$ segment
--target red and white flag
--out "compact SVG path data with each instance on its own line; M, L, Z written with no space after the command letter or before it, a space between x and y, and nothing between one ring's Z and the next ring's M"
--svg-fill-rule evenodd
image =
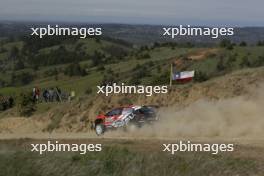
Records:
M181 81L179 82L184 82L191 81L193 78L195 74L195 71L183 71L185 72L180 72L172 73L172 80Z

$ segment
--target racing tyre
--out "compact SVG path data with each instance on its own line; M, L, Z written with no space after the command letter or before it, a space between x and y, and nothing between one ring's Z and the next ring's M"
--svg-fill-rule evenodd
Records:
M104 125L100 123L101 124L96 124L95 127L95 131L98 136L103 135L105 131L105 129Z

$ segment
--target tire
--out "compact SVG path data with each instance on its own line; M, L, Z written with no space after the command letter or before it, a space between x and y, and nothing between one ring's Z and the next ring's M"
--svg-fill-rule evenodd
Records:
M95 126L95 131L98 136L103 135L105 131L105 126L101 123L97 124Z

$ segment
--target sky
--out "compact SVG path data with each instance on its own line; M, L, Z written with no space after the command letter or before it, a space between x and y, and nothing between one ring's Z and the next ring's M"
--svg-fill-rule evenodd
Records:
M193 25L246 26L264 26L264 0L128 0L130 1L124 0L0 0L0 20L25 21L29 21L82 22L109 23L143 24L149 24L186 25L188 24Z

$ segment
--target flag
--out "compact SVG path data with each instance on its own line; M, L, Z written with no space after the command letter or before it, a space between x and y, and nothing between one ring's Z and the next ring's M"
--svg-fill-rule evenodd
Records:
M196 71L185 71L183 72L178 72L172 73L172 80L181 81L179 82L184 82L191 81L193 79L195 72Z

